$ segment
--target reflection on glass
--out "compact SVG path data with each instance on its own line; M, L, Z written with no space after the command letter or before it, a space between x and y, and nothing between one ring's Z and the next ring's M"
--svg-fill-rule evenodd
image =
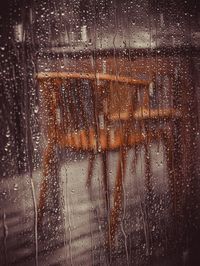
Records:
M2 129L1 134L1 186L0 193L2 221L0 259L3 265L169 265L200 265L198 248L199 234L199 95L199 17L200 7L198 1L181 1L177 0L163 1L130 1L49 0L45 1L9 1L1 6L0 23L1 90L0 94L1 106L0 113Z

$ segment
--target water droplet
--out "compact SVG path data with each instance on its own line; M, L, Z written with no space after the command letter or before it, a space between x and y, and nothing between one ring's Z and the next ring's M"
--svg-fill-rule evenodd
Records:
M37 105L34 110L34 114L35 112L37 114L39 110L39 107Z
M14 186L14 190L17 191L19 188L18 184L15 184Z

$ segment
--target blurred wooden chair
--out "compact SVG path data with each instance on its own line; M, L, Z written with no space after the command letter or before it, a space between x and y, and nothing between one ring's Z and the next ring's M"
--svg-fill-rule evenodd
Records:
M152 81L138 80L128 77L97 73L96 75L89 73L76 73L52 72L50 73L39 73L37 77L39 82L43 100L43 108L46 114L46 123L47 145L43 157L43 180L41 184L38 209L39 216L37 221L41 224L47 195L46 194L52 166L56 162L52 159L55 157L56 148L68 148L81 151L86 151L90 154L89 158L88 175L86 179L87 186L91 187L91 182L95 158L95 154L100 154L102 159L103 180L105 192L106 207L111 209L108 225L109 237L109 243L112 244L116 233L120 212L122 208L122 187L126 169L127 150L132 147L139 144L146 143L153 139L161 138L165 129L158 126L146 129L146 121L157 121L161 119L168 119L181 116L179 112L171 107L165 108L151 108L150 103L150 92L152 85ZM113 206L110 206L110 196L108 176L108 167L107 152L113 150L119 150L119 158L115 180L114 199Z

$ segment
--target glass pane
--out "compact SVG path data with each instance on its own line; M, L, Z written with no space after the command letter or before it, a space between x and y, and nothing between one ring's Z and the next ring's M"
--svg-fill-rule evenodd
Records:
M199 129L200 97L199 91L200 83L199 73L200 69L200 2L196 0L185 1L177 0L110 1L70 0L13 1L8 0L0 5L0 87L0 116L1 120L0 147L1 162L0 211L1 218L0 227L0 265L153 265L200 265L199 247L200 225L199 205L200 151Z

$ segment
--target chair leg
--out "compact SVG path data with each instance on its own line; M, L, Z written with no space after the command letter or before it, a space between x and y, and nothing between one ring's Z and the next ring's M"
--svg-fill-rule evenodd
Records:
M122 206L122 201L123 189L122 184L123 186L123 179L125 174L126 162L126 153L127 153L125 149L123 149L120 151L120 155L119 157L117 173L115 181L114 200L114 205L111 212L110 219L110 233L109 238L111 241L111 245L113 245L113 243L115 236L117 228L119 222L118 221Z
M88 173L86 183L86 187L90 188L91 186L91 182L93 173L94 167L95 154L92 152L89 157Z
M103 177L103 181L105 196L106 205L106 209L108 220L108 239L106 239L106 245L109 251L111 248L111 241L110 237L111 233L110 220L110 197L109 186L108 169L107 165L108 161L107 155L107 151L103 151L101 154L102 164Z
M103 177L103 181L105 193L106 204L106 208L107 212L109 211L110 207L109 189L109 181L108 177L107 160L107 151L103 151L101 155L102 157L102 161Z
M56 150L55 146L51 145L49 145L45 151L44 153L43 160L43 178L41 183L39 195L38 214L38 226L41 226L44 214L45 209L44 209L46 204L49 181L49 178L52 174L53 167L55 163L54 161L55 157Z

